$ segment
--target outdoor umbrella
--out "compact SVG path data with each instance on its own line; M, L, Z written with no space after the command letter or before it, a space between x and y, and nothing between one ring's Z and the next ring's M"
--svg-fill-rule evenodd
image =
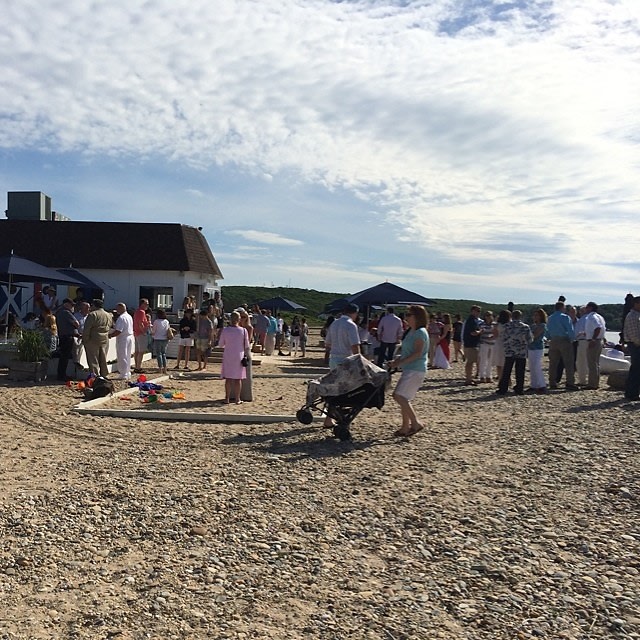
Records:
M259 302L258 304L260 308L269 309L275 312L279 310L284 311L294 311L305 310L307 308L283 297L278 296L270 299Z
M12 250L11 254L0 257L0 278L6 279L8 284L7 290L10 297L11 293L11 287L14 281L21 282L37 282L56 283L78 285L83 284L78 280L58 272L43 265L15 255ZM9 296L5 319L5 341L8 334L8 325L10 302Z
M81 282L84 288L106 291L107 289L115 293L115 289L103 281L98 282L94 281L84 274L71 266L63 269L57 269L58 272L66 276L69 276Z
M404 306L413 304L427 306L432 306L436 302L419 294L398 286L389 282L384 282L351 295L346 299L350 302L362 306L384 305L395 304Z

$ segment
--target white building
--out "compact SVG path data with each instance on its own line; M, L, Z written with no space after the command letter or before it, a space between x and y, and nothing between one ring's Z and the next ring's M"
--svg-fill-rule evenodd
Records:
M136 308L140 297L149 298L152 309L161 308L174 312L180 309L185 296L194 296L200 302L205 291L211 294L219 288L218 280L223 276L200 228L174 223L85 222L62 219L51 210L51 199L40 192L9 192L7 220L0 220L0 255L15 254L54 269L74 268L91 280L95 287L88 283L83 288L84 299L90 299L104 292L105 308L110 309L119 301ZM25 285L8 295L7 285L0 285L0 315L4 316L8 297L13 312L20 317L33 308L33 298L47 282ZM76 286L56 285L58 299L78 295ZM0 273L0 280L7 277Z

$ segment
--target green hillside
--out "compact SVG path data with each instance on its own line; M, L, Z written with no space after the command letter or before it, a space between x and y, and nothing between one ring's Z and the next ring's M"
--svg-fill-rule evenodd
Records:
M280 296L306 307L306 314L309 320L315 325L314 321L323 312L326 305L336 299L350 294L342 292L323 292L311 289L305 289L285 287L221 286L225 309L228 311L245 304L251 305L262 300ZM468 315L470 307L474 304L478 304L484 310L491 310L496 314L507 305L507 301L492 303L482 301L461 299L439 299L434 306L428 309L434 312L445 312L454 315L458 313L464 318ZM607 322L607 330L616 331L621 330L622 304L602 304L599 310ZM549 304L529 303L517 303L515 307L522 311L526 320L530 320L534 309L542 306L548 314L553 311L554 302ZM292 315L284 313L285 318Z

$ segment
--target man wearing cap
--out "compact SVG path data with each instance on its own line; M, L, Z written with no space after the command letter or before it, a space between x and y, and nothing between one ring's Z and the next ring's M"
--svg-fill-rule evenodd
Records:
M107 356L109 340L109 335L113 324L112 319L112 315L106 312L103 307L105 305L101 299L93 299L92 310L86 318L82 337L82 341L85 348L87 360L90 371L96 375L107 377L109 372L107 364Z
M358 317L359 307L353 303L349 303L344 308L341 316L334 321L327 330L327 334L325 340L325 346L329 353L329 368L333 369L344 360L348 357L360 353L360 340L359 331L355 319Z
M402 320L396 315L392 307L387 307L385 315L379 320L377 328L377 338L379 342L377 365L382 368L385 361L393 359L396 346L402 339L403 329Z
M131 358L135 343L133 333L133 320L131 316L127 311L127 306L123 303L118 303L115 310L117 317L113 330L109 337L116 337L116 342L117 364L120 379L129 380L131 376Z
M74 337L78 336L79 321L73 316L73 301L69 298L64 298L62 305L55 313L59 341L58 346L59 356L57 372L57 380L62 381L67 381L67 369L69 361L72 356L72 352L74 344Z

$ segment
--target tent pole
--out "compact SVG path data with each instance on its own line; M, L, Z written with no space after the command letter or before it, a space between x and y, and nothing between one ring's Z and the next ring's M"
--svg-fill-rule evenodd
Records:
M12 274L8 273L9 277L7 293L7 307L5 317L5 334L4 338L6 343L8 340L8 326L9 312L11 300L11 296Z

